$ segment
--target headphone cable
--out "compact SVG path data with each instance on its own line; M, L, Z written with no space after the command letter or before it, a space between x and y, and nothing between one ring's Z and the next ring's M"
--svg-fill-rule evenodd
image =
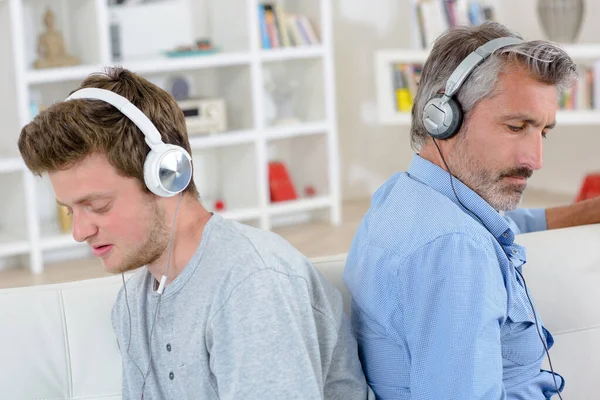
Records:
M535 309L532 301L530 297L525 279L521 272L515 267L505 249L483 222L479 216L463 204L455 190L453 182L453 176L449 167L435 138L431 137L449 174L451 186L453 192L457 200L461 206L478 219L481 224L498 243L506 256L509 262L520 277L522 281L530 306L531 306L538 336L544 348L548 360L552 375L555 388L560 400L563 400L557 384L556 377L551 360L548 348L542 337L539 326Z
M148 368L145 375L135 360L132 360L143 378L143 382L141 392L141 398L143 400L146 381L149 375L151 368L152 359L151 342L154 330L156 320L162 297L160 293L157 302L157 306L154 313L152 325L148 342L148 351L150 356L148 364ZM168 276L169 267L170 267L171 252L173 247L176 219L183 194L180 191L180 194L174 215L171 234L170 238L168 255L167 260L167 266L165 276ZM124 290L127 312L128 310L129 328L129 336L126 354L129 355L129 348L131 341L131 311L128 302L126 285L124 278L124 273L122 273L123 286Z

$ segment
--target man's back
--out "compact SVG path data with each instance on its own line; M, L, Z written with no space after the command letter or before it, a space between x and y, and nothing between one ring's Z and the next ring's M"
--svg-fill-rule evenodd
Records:
M146 381L145 393L152 398L221 398L266 398L297 399L316 398L366 399L367 388L357 356L356 344L344 315L341 296L300 253L277 235L252 228L214 215L205 228L200 246L182 273L164 290L152 337L152 371ZM147 271L141 269L127 284L132 331L130 352L125 351L129 338L129 319L123 290L119 296L113 312L113 319L124 361L124 398L139 398L143 378L138 368L146 372L149 357L146 345L159 295L150 290L153 280Z

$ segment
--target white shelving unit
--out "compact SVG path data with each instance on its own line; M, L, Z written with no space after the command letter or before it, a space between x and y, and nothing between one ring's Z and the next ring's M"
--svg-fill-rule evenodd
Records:
M420 44L419 27L416 6L420 1L432 3L436 1L441 4L443 0L410 0L411 8L411 47L398 49L381 49L375 52L374 60L377 109L378 120L380 124L394 126L411 126L411 117L410 112L400 112L396 111L393 89L393 79L391 65L398 63L407 63L424 64L430 52L429 48L423 49ZM600 125L600 108L589 110L558 110L557 115L557 124L564 125ZM560 44L576 63L587 64L600 60L600 43L588 43L584 44ZM506 20L510 22L510 13L514 11L505 8L500 0L477 0L482 4L491 5L494 9L495 19L501 23ZM437 30L441 24L433 24Z
M424 64L428 57L430 49L424 49L420 47L419 27L416 6L419 1L426 1L433 2L442 0L411 0L411 48L395 49L383 49L376 51L374 59L375 67L375 85L377 100L377 113L379 123L383 125L410 126L412 117L409 112L400 112L396 110L393 89L394 85L391 66L398 63L415 64ZM558 110L556 117L557 123L561 125L600 125L600 108L590 110ZM579 44L569 44L560 44L576 63L587 64L600 60L600 44L593 43ZM501 0L478 0L482 3L493 6L496 19L500 22L510 17L510 10L503 9ZM441 24L433 24L434 27Z
M109 5L109 0L0 0L0 34L7 39L0 44L0 92L11 98L9 107L0 107L0 119L8 121L6 134L0 135L0 185L5 180L19 192L18 200L0 204L21 217L0 216L0 268L7 262L27 264L35 274L42 272L47 262L88 255L87 245L74 242L70 234L61 233L58 226L54 196L47 178L34 177L26 168L18 153L16 143L21 127L31 121L30 102L40 100L46 106L64 99L88 75L111 65L120 65L144 76L163 87L172 76L185 76L191 83L191 95L225 98L229 131L205 136L190 136L195 172L194 178L206 207L212 210L216 199L222 199L226 202L225 217L249 223L268 230L282 217L294 219L325 215L332 224L340 224L339 166L332 40L332 0L278 0L286 12L305 14L317 28L321 43L317 45L268 49L261 49L258 17L260 0L169 0L190 7L186 22L191 29L190 44L200 37L210 37L220 51L208 55L171 58L157 54L113 60L110 24L119 10L136 11L122 7L145 7L145 5ZM55 12L57 28L64 36L67 52L81 58L81 65L47 69L33 69L36 41L42 29L42 15L48 6ZM272 125L272 110L266 97L265 80L276 70L282 70L298 83L295 99L297 124ZM271 160L285 160L298 193L298 200L278 203L270 203L268 165ZM161 36L161 26L168 30L174 21L162 21L152 32ZM22 227L22 236L13 235L6 225ZM307 184L317 189L313 197L303 196ZM127 20L134 24L142 24L141 19ZM144 38L150 42L162 36ZM151 6L161 7L154 1Z
M391 65L398 63L424 63L429 55L429 50L407 49L386 49L375 52L376 90L378 117L380 123L384 125L411 125L411 113L396 111L393 94L393 80ZM600 125L600 108L590 110L558 110L557 115L557 124L564 125ZM600 44L566 44L561 45L576 63L592 63L600 58Z

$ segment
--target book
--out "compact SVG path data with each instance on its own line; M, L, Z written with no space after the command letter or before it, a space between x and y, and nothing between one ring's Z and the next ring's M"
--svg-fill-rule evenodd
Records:
M272 161L268 163L269 178L270 198L272 202L287 201L297 199L297 195L286 167L284 163L279 161Z
M404 112L409 112L412 108L412 100L406 75L405 76L406 64L395 64L393 67L393 73L394 91L397 111Z
M259 24L261 44L262 48L267 49L271 47L271 44L269 38L265 16L265 10L263 5L259 3L258 8L259 20Z

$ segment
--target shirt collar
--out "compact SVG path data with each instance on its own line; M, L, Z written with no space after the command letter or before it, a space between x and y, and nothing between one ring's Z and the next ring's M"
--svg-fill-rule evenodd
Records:
M413 178L418 180L437 191L448 198L457 205L465 212L470 215L478 222L482 223L503 246L512 245L514 238L514 234L509 224L503 216L475 192L454 176L452 180L456 194L460 198L460 202L457 199L452 189L449 173L440 167L416 154L414 154L407 173ZM462 206L461 201L469 210ZM477 217L473 216L474 213Z

